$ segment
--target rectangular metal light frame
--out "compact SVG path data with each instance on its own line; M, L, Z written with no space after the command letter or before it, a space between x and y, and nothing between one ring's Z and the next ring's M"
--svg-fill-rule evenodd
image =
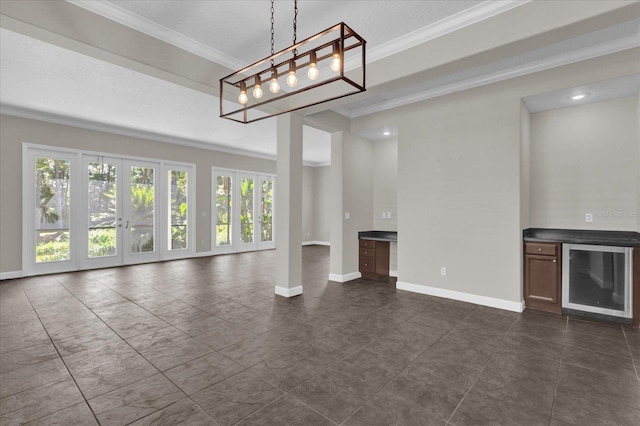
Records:
M329 28L300 42L220 79L220 117L245 124L301 109L366 91L366 41L348 26L343 21ZM225 112L223 100L227 97L234 100L244 82L247 92L254 87L255 77L269 76L260 80L264 82L268 82L275 68L277 76L285 75L289 70L289 64L293 58L282 60L281 56L295 51L296 69L300 70L310 65L310 55L335 45L336 41L338 48L336 52L340 57L340 69L336 76L295 90L283 91L278 96L239 107ZM269 112L259 108L284 99L338 81L345 81L353 90L321 100L275 112ZM354 49L360 49L361 63L360 82L355 81L345 75L345 53ZM310 50L299 52L306 45L317 40L326 36L329 40ZM253 109L258 109L266 114L249 120L249 111ZM332 49L332 53L317 56L317 63L332 57L334 53ZM234 115L241 115L242 119L235 118ZM332 38L332 32L337 35ZM299 60L303 61L298 65ZM233 95L229 95L230 90Z

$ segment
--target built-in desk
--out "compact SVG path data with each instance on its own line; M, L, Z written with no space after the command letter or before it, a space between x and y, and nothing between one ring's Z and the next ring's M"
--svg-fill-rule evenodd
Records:
M378 279L389 276L389 268L390 242L397 242L397 232L393 231L363 231L358 233L359 243L359 270L363 278L372 279Z

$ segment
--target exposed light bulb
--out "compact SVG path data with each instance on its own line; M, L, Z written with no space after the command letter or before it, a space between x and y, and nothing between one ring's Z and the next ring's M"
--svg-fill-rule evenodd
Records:
M243 105L246 105L248 102L248 97L246 91L246 86L244 82L241 85L240 93L238 99L239 103Z
M314 51L310 53L310 61L309 69L307 75L310 80L317 80L319 76L319 71L317 67L317 59L315 51Z
M294 71L289 71L288 76L286 80L286 84L290 87L292 87L296 86L298 80L297 79L296 72Z
M260 84L256 84L253 91L253 95L255 99L261 99L263 96L263 91Z
M311 63L307 74L309 79L313 80L317 80L319 77L319 71L317 67L316 63Z
M340 55L336 53L332 55L332 59L330 63L330 67L332 71L336 72L340 72L341 65L340 56Z
M238 96L238 100L242 105L246 105L248 102L248 97L246 93L246 91L241 91L239 97Z
M582 94L577 94L573 96L570 97L571 100L579 100L583 99L588 96L586 93L580 93Z
M273 77L270 82L269 87L270 92L274 94L278 93L280 90L280 86L276 77Z
M392 135L390 134L392 133L388 130L384 130L386 131L383 131L383 135L386 136Z

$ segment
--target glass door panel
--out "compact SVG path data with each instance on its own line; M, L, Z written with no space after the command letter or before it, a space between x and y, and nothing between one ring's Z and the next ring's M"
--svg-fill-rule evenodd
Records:
M66 261L71 260L71 234L70 230L71 216L71 160L37 156L35 160L35 197L34 201L35 217L35 263L44 263Z
M275 181L274 176L221 169L212 169L215 205L212 202L212 209L215 213L215 236L213 241L214 253L218 254L275 248L274 211L274 189Z
M125 189L129 194L125 197L125 208L123 213L124 227L124 240L126 249L124 263L135 263L145 261L159 260L159 251L156 246L156 238L155 231L157 227L156 200L155 196L157 164L129 161L124 161L124 168L126 175Z
M259 233L258 249L275 248L274 235L274 212L273 208L274 194L274 181L273 177L260 176L259 180L260 184L260 193L259 214L260 216L258 221Z
M188 218L187 214L188 202L188 171L168 170L169 206L169 227L168 240L170 241L169 250L183 250L188 248Z
M89 212L88 235L88 254L90 258L110 256L115 256L117 252L117 206L117 182L118 168L117 164L90 162L88 166L88 206Z
M122 217L120 196L122 161L118 159L103 157L85 156L84 160L86 208L86 229L84 249L85 253L85 267L100 267L115 266L121 264L122 260L121 239Z
M239 210L240 232L239 240L242 250L250 250L255 249L255 241L254 230L255 226L254 222L255 218L254 207L255 203L254 196L255 198L254 184L255 180L254 177L244 176L239 176Z
M155 250L154 235L155 200L154 199L154 169L140 166L132 166L130 169L131 174L129 223L127 224L130 234L130 247L131 253L152 252Z
M215 214L216 218L215 225L215 247L231 246L233 242L232 235L233 228L232 223L232 185L235 179L231 176L218 174L216 177L215 202Z

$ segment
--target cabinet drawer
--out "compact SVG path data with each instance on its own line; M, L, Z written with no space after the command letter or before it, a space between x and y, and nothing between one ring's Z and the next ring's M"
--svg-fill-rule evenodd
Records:
M375 253L376 251L375 249L367 248L360 248L359 251L359 256L362 257L375 257Z
M362 272L375 272L375 258L371 257L360 257L359 262L359 271Z
M525 250L526 254L550 255L554 256L558 255L558 248L559 244L553 243L537 243L525 242Z
M370 240L361 239L360 241L359 239L359 247L362 248L372 248L372 249L376 247L376 241Z

